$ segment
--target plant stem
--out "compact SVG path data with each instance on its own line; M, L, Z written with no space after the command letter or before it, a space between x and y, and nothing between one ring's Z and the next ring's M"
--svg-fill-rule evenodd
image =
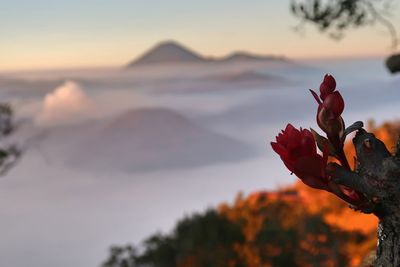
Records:
M342 148L337 151L337 153L338 159L343 167L349 170L351 170L350 166L348 162L344 152L343 149L344 148Z

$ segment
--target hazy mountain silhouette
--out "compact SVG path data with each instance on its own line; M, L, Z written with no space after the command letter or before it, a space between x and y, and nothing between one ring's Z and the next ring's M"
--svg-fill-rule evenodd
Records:
M236 52L232 53L225 57L217 58L206 57L201 55L182 45L174 41L165 41L158 44L145 53L129 63L127 66L128 68L138 66L157 64L185 63L189 62L193 63L212 62L225 62L248 61L276 60L284 60L284 57L272 56L273 55L266 56L254 54L247 52Z
M65 147L58 151L65 155L67 164L79 168L92 170L136 172L150 171L164 169L182 169L245 159L256 155L252 147L235 139L213 132L198 125L176 112L163 108L144 108L129 111L115 117L106 123L88 124L83 124L71 127L67 129L59 128L54 131L47 144L50 150L55 151L55 144L65 143Z
M284 78L276 75L260 73L253 71L242 71L244 72L235 73L224 75L217 76L216 79L223 82L229 82L237 84L238 83L250 83L248 82L255 84L266 85L267 83L274 84L279 84L281 85L290 84L287 79Z
M253 61L272 60L285 60L285 58L283 57L268 55L264 56L242 51L243 52L235 52L221 59L220 61L230 62L239 61Z
M146 52L141 56L137 59L128 64L128 68L129 67L140 65L157 64L166 63L189 62L202 62L206 60L201 56L180 44L176 42L172 41L166 41L160 43Z

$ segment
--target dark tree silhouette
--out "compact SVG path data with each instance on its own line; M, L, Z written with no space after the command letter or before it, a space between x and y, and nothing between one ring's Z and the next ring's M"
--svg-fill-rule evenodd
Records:
M131 245L128 245L124 246L112 246L110 249L110 255L108 259L101 265L104 267L134 267L137 256L135 248L134 249Z
M131 246L119 247L111 247L111 254L107 260L103 263L102 267L120 267L143 266L170 267L182 267L187 266L198 267L207 266L212 267L227 266L226 263L233 261L238 262L237 256L234 250L233 244L243 242L243 237L239 225L233 223L228 220L214 211L210 210L203 214L198 214L181 220L177 225L173 233L169 235L155 234L145 241L145 250L142 254L137 255ZM243 267L243 265L237 264L231 267Z
M13 167L20 157L22 152L20 147L13 143L10 144L7 139L16 129L16 124L14 120L14 114L10 104L0 103L0 175L6 174L11 167Z
M350 29L379 24L385 27L390 37L391 47L393 51L398 47L399 43L398 35L395 27L391 21L391 11L394 0L332 0L328 1L320 0L293 0L291 3L291 10L294 15L300 19L300 23L295 27L298 31L304 29L305 23L311 23L317 26L320 31L328 33L333 39L342 39L346 31ZM400 54L394 54L387 59L386 64L389 70L393 73L400 71Z

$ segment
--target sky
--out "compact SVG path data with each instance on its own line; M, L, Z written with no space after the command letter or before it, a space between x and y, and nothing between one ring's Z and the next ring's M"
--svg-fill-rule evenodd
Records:
M121 0L115 1L107 0L37 0L33 1L11 0L0 0L0 71L15 70L84 67L119 66L128 62L159 42L166 40L175 40L202 54L210 56L221 56L236 50L243 50L264 54L276 54L294 58L368 57L375 56L384 56L390 53L390 42L384 28L376 26L349 32L343 41L338 42L318 33L312 25L308 25L303 36L292 30L298 22L289 11L289 0L206 0L198 1L176 0ZM400 16L392 18L395 25L400 25ZM398 4L392 14L399 9Z

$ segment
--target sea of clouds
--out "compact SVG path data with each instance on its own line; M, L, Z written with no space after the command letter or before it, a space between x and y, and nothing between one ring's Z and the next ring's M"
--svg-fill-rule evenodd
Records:
M317 128L315 120L316 103L308 92L308 88L317 88L325 73L329 72L335 76L346 103L344 118L348 125L357 120L373 118L378 122L398 118L400 103L399 78L391 76L384 70L381 60L360 60L356 61L324 61L278 64L231 66L214 68L194 66L177 69L168 68L137 70L108 69L4 74L0 78L0 95L14 106L21 125L16 137L28 147L19 164L0 180L0 266L41 266L78 267L97 266L107 255L107 249L112 244L138 243L153 232L170 230L178 218L196 211L200 211L224 201L232 201L239 191L247 193L259 190L270 190L292 183L296 178L290 175L278 158L269 147L269 143L288 121L297 126ZM210 140L228 144L218 150L228 151L229 147L238 146L240 150L234 150L235 157L220 156L202 164L189 164L179 157L204 156L215 154ZM279 85L262 78L256 83L246 81L249 72L279 77ZM117 163L134 164L147 160L149 166L157 161L159 165L144 169L139 168L121 169ZM225 84L217 77L234 77L235 83L230 80ZM199 146L187 145L199 141ZM173 147L164 148L173 142ZM172 159L173 164L164 164ZM119 150L113 151L118 144Z

